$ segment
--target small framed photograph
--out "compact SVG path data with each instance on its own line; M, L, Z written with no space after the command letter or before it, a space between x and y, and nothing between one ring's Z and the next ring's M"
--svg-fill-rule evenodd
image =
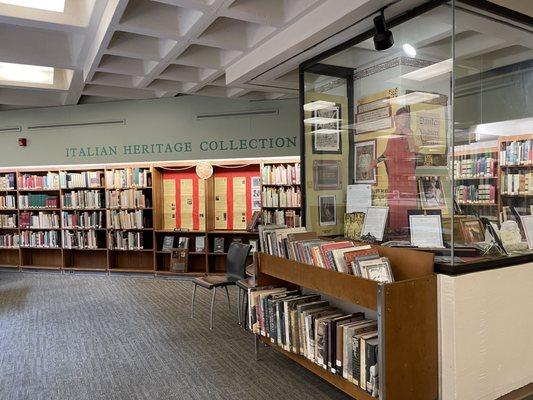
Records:
M421 208L424 210L441 210L443 215L449 214L445 196L443 180L444 176L426 176L418 178L419 193Z
M381 207L373 206L367 208L367 210L364 221L363 227L361 232L361 236L370 235L374 237L378 241L383 241L384 233L388 217L389 207Z
M312 154L342 154L341 120L341 104L336 104L334 106L313 111L313 116L317 121L322 118L330 120L332 122L314 124L312 129Z
M354 147L354 183L359 184L377 184L377 177L376 168L372 168L372 163L376 158L376 139L360 142L355 142Z
M335 195L321 195L318 200L319 204L318 203L319 209L319 226L327 226L336 225L336 199Z
M485 230L481 222L478 218L465 218L460 220L460 224L464 239L465 243L477 243L485 241L485 237L484 232Z
M376 259L366 260L359 262L359 266L361 270L362 277L368 279L380 282L381 283L390 283L394 281L392 270L390 266L389 260L385 257Z
M441 215L436 215L410 214L409 217L410 239L412 245L421 248L444 248Z
M338 160L315 160L313 163L313 184L314 190L337 190L341 189L341 162Z
M524 216L520 216L523 229L524 230L528 245L529 250L533 250L533 215L528 215Z

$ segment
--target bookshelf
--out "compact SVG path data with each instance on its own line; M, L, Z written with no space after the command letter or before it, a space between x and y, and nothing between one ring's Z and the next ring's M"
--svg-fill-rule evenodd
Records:
M259 252L257 259L257 279L258 287L272 285L290 287L301 287L324 294L341 301L377 312L378 321L380 398L390 400L402 399L419 400L438 398L438 343L437 310L437 280L433 270L434 256L429 253L397 248L378 247L380 255L389 258L396 282L385 284L273 256ZM259 337L262 342L285 355L354 398L358 400L369 400L373 398L365 391L338 375L328 371L311 362L303 356L288 352L264 337Z
M194 163L157 163L130 165L79 166L75 167L0 169L0 268L25 269L40 269L64 271L88 271L112 273L138 273L164 276L181 275L195 276L225 273L227 249L234 239L247 243L258 239L258 234L241 228L221 229L215 226L215 177L261 176L264 160L252 160L244 166L237 161L228 160L217 165L214 176L204 181L196 177ZM164 194L165 176L169 171L191 179L195 177L203 189L203 224L184 231L175 230L178 226L171 227L165 226ZM189 237L189 265L186 272L174 272L170 270L171 253L162 251L164 237L172 235L176 244L181 236ZM215 252L214 246L216 238L224 238L223 252ZM287 158L276 164L297 163L298 158ZM204 242L204 251L197 251L196 240ZM37 246L44 241L53 245ZM251 196L248 205L252 207L251 193L246 194ZM250 207L247 218L253 213Z

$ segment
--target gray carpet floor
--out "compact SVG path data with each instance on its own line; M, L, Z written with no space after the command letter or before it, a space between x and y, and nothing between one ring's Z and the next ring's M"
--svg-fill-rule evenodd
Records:
M190 320L190 298L192 287L191 282L150 278L96 275L64 275L48 273L32 273L0 272L0 400L21 400L176 399L324 399L347 400L347 396L298 365L270 348L261 348L261 361L255 362L252 336L236 325L236 312L229 314L224 294L220 293L216 308L214 331L208 329L209 292L198 288L196 320ZM237 292L231 292L233 304Z

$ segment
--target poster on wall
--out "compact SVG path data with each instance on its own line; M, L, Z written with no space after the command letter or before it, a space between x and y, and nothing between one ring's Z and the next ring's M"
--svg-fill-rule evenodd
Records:
M315 121L312 132L312 150L313 154L340 154L342 151L341 126L341 104L335 104L335 106L313 111L313 118Z
M359 184L377 184L377 167L372 165L376 157L376 140L367 140L369 141L355 142L354 147L354 183Z
M169 230L176 228L176 185L174 180L164 179L163 182L163 222L164 220L163 227L164 229Z
M358 100L355 115L355 122L356 134L360 134L386 130L393 127L392 109L391 104L391 98L397 97L398 89L394 88L373 94L362 98Z
M215 186L214 190L215 194L215 229L227 229L228 212L227 207L227 177L215 177Z
M445 154L446 150L446 128L447 124L446 117L446 112L447 96L439 95L437 98L428 102L421 102L410 105L411 128L416 152L423 154Z
M322 195L318 197L319 219L319 226L329 226L336 225L336 206L335 195Z
M246 177L234 177L233 180L233 229L242 230L246 229L246 219L247 201L238 201L238 199L246 199Z
M252 211L260 211L261 209L261 177L252 177L251 181L252 183Z
M314 190L339 190L341 187L341 162L337 160L315 160L313 163L313 186Z

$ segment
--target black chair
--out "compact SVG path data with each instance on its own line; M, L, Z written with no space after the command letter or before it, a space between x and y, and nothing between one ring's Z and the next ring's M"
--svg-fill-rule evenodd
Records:
M226 276L205 276L196 278L193 280L194 288L193 286L192 303L191 318L194 318L194 310L196 289L199 286L203 287L209 290L213 290L210 313L210 329L213 329L213 312L216 295L216 290L219 286L225 288L228 301L228 306L231 312L230 298L229 295L228 286L236 285L237 281L246 278L245 270L246 266L246 262L252 246L244 244L232 242L228 251L226 264L227 272ZM240 295L238 300L239 316L240 314Z

